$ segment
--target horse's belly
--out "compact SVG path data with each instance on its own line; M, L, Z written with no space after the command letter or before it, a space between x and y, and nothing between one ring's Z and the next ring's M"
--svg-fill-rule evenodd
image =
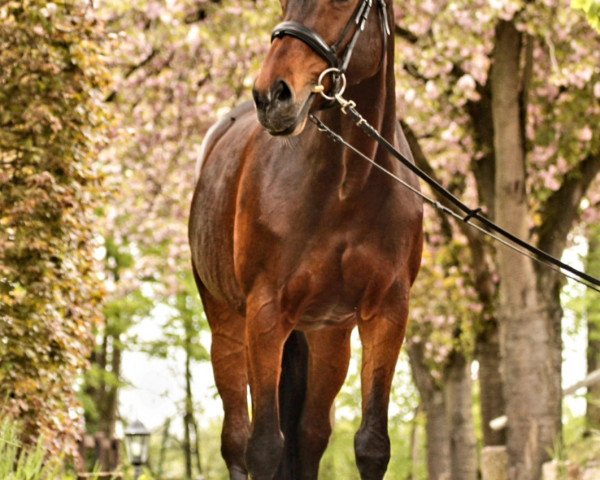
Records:
M301 315L296 324L296 329L305 331L310 330L315 330L330 327L349 328L355 326L358 319L357 313L354 309L350 312L344 311L347 309L336 309L341 311L333 309L329 312L312 314L308 313Z

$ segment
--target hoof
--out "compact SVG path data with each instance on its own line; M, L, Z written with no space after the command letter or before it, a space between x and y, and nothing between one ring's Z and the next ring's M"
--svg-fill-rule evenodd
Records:
M246 453L246 464L249 472L253 480L272 480L276 472L281 460L281 456L284 448L284 439L282 433L278 432L275 434L252 435L248 441Z
M354 444L357 464L360 474L362 480L383 480L390 458L390 444L389 437L385 434L367 428L359 430L356 434Z
M229 469L230 480L248 480L248 473L240 467L234 466Z

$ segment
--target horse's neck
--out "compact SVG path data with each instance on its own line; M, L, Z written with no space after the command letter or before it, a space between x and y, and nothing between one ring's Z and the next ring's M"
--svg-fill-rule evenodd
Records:
M395 106L395 94L393 72L393 65L388 64L375 76L348 90L346 98L355 102L357 111L376 129L389 141L393 144L396 129ZM363 190L371 178L372 164L346 148L337 144L337 156L341 159L340 166L343 170L338 192L340 199L346 199ZM343 138L370 158L381 162L385 161L382 149L378 149L378 144L364 134L348 116L343 114L338 107L324 114L324 121L333 125Z

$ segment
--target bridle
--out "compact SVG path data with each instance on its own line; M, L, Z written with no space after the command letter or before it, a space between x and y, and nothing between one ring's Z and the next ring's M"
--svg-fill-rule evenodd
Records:
M333 75L334 83L334 92L339 90L340 79L346 72L359 36L364 29L374 0L361 0L354 13L350 18L342 31L340 37L333 45L329 45L319 34L297 21L286 21L277 25L272 32L271 41L286 36L291 36L302 41L329 63L329 68L325 71ZM383 51L385 56L387 37L390 33L387 11L386 0L376 0L379 6L379 12L383 41ZM354 32L344 50L340 51L353 25L355 25Z

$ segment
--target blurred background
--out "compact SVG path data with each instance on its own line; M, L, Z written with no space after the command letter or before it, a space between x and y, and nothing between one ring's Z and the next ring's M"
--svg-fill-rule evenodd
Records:
M209 331L191 275L186 233L195 162L204 133L228 109L246 99L282 9L276 0L29 0L0 2L0 420L0 473L13 469L9 438L21 445L38 445L39 457L61 458L49 478L82 478L95 469L115 478L132 475L122 441L129 424L139 419L151 432L147 479L227 479L220 453L221 406L211 377ZM600 201L600 3L594 0L488 0L395 0L397 110L418 164L471 206L480 205L492 220L512 204L521 237L595 276L600 276L598 205ZM593 375L600 367L600 295L524 258L512 272L504 249L432 210L426 210L426 249L421 274L413 290L411 325L395 378L390 411L391 462L386 479L477 479L484 473L486 460L497 451L513 465L527 451L541 476L542 466L568 478L586 478L600 457L600 386ZM322 479L357 479L352 440L360 421L359 348L357 339L349 378L336 403L334 435L320 469ZM498 188L498 176L509 167L498 153L503 93L519 100L515 118L505 118L522 133L515 151L520 178L519 194ZM515 57L508 83L499 82L492 67L504 51ZM510 297L510 285L532 293L527 308ZM562 391L590 375L592 380L564 397Z

